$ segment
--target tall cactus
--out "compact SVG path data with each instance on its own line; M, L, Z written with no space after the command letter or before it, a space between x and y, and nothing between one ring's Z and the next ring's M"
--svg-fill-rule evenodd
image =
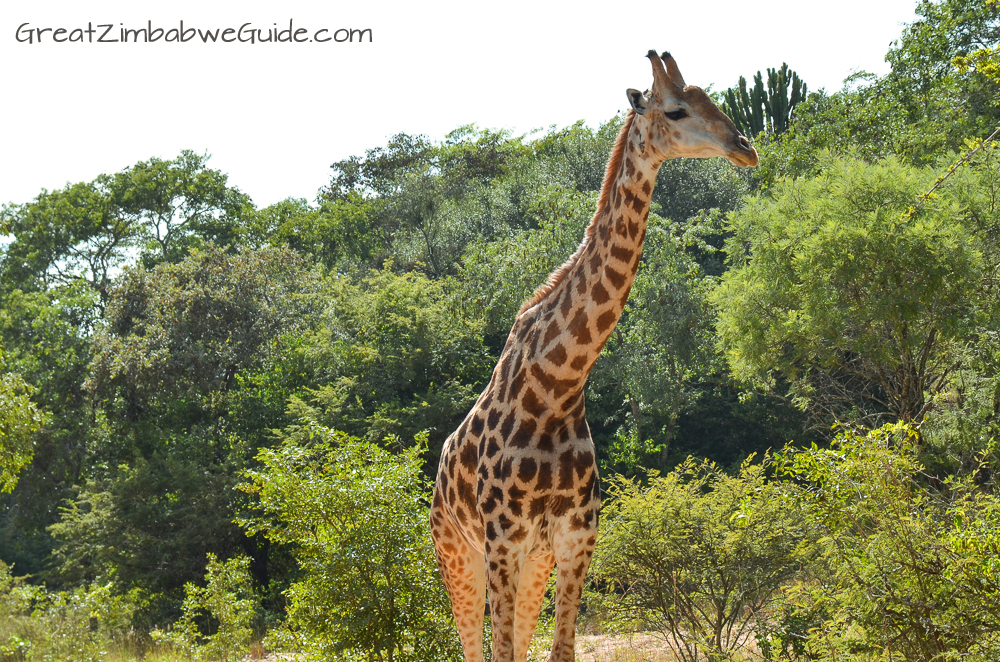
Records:
M737 86L728 89L724 94L723 108L733 120L739 130L746 135L756 135L762 132L777 134L787 130L794 107L806 97L807 87L798 76L796 72L790 70L784 62L780 69L767 69L767 92L765 93L762 73L758 71L754 77L754 87L748 91L746 78L740 76Z

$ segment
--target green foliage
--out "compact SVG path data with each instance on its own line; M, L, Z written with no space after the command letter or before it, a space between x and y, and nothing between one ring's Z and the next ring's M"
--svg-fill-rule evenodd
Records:
M639 466L665 466L679 415L701 396L696 382L712 373L716 366L713 335L714 316L707 297L715 284L714 278L705 277L699 265L685 250L690 244L709 254L714 250L700 239L706 226L682 227L650 214L643 259L624 313L595 368L592 378L595 390L611 389L615 384L624 391L631 414L630 425L621 431L608 459L631 472ZM644 424L647 420L663 422L656 439Z
M70 494L72 487L89 468L90 446L88 442L92 412L90 401L82 387L91 357L91 341L98 314L95 304L99 297L89 286L79 283L40 291L25 292L16 289L0 299L0 342L6 351L6 371L18 374L31 389L31 400L50 417L48 423L32 436L34 459L23 471L13 493L0 499L0 558L17 564L22 570L34 574L42 571L45 557L51 549L51 540L44 529L58 518L57 503Z
M288 613L286 626L270 639L305 652L312 659L436 660L458 656L460 648L451 620L449 602L436 568L428 518L429 486L421 476L420 445L394 455L374 445L310 423L308 437L299 442L288 440L277 449L260 451L261 469L247 473L249 481L241 488L257 497L261 515L245 523L252 534L262 533L272 542L291 545L302 575L287 589Z
M17 483L18 474L31 460L33 453L33 435L46 424L48 418L30 399L31 389L17 374L4 372L4 354L0 348L0 492L11 492Z
M923 205L912 217L906 213L918 195L929 187L934 174L889 160L874 166L849 158L825 157L822 175L777 183L769 197L759 196L729 218L733 237L726 246L732 266L713 296L719 306L718 341L735 376L770 387L779 375L793 383L793 398L823 423L846 416L871 421L886 415L920 421L933 401L933 395L945 389L954 370L961 342L975 327L976 300L983 274L983 252L947 188L940 197Z
M763 132L770 134L779 134L787 130L795 106L807 97L807 86L798 76L796 72L789 70L787 64L783 63L780 69L767 69L767 91L765 92L762 74L759 70L755 75L753 88L748 91L746 79L741 76L737 86L727 89L724 94L723 110L733 121L741 133L748 136L755 136Z
M259 601L255 596L249 571L250 558L241 555L220 563L214 554L208 553L204 587L189 583L184 586L186 595L182 605L183 615L172 626L169 632L154 630L152 639L171 643L175 649L200 662L241 660L247 652L253 637L253 625Z
M788 591L788 601L801 613L827 614L808 635L807 649L812 655L847 660L995 660L1000 653L1000 504L994 485L980 486L971 478L950 478L928 487L917 454L916 435L913 429L897 423L868 433L847 431L840 434L829 449L816 448L786 452L778 459L783 472L799 482L798 507L819 536L819 581L800 583Z
M150 159L112 175L101 175L91 183L77 183L57 191L43 191L34 201L20 205L5 205L0 213L0 233L13 235L13 242L6 247L1 271L5 286L36 290L39 286L84 282L106 297L114 272L126 265L137 250L148 265L165 260L179 262L191 248L214 242L224 245L234 242L250 201L245 195L227 185L227 176L206 166L207 158L186 150L173 160Z
M27 585L22 577L14 577L6 564L0 561L0 659L4 662L98 662L136 650L136 641L131 626L131 617L143 599L139 592L116 594L109 584L96 584L66 592L49 592L43 587Z
M324 283L321 296L326 305L316 329L304 334L298 351L315 387L306 388L291 398L290 409L295 415L313 418L376 443L390 434L409 439L423 429L431 429L439 445L467 412L488 374L491 363L482 345L482 321L463 310L452 280L434 280L415 272L397 274L387 268L358 281L332 274Z
M598 582L607 582L606 608L622 622L657 629L669 640L680 658L686 661L733 659L749 642L749 635L767 620L767 614L779 590L813 554L813 546L804 521L785 499L780 485L767 481L765 464L744 463L737 476L729 476L712 463L688 460L666 476L651 475L648 486L620 476L612 479L592 571Z

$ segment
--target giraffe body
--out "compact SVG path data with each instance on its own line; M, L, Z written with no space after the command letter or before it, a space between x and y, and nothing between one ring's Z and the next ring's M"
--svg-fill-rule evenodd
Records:
M467 662L483 661L482 628L487 587L489 591L493 631L492 652L495 662L524 662L535 627L548 577L557 565L555 632L550 661L574 660L575 624L585 578L596 540L600 493L595 450L586 419L584 393L587 377L623 310L640 261L652 191L658 169L665 159L680 156L725 156L738 165L756 165L757 155L728 119L699 88L686 87L671 56L650 52L655 82L650 92L627 91L633 107L612 151L596 213L578 250L520 310L490 381L462 424L444 443L431 510L431 526L440 570L450 597Z

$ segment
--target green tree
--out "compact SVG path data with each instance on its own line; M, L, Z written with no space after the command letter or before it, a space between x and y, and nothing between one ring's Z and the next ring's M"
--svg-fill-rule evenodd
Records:
M33 455L33 435L46 424L48 418L30 399L31 389L19 375L5 371L4 351L0 347L0 492L11 492L18 482L18 473L30 462Z
M976 328L977 297L984 278L981 246L965 224L947 189L910 213L915 201L932 183L934 173L902 165L894 159L872 166L851 158L826 158L821 176L777 183L769 197L759 196L729 218L733 235L727 247L732 267L713 296L720 309L718 320L719 345L736 377L771 387L779 376L793 384L792 397L821 423L846 417L876 422L883 416L920 421L957 368L963 340Z
M375 442L391 434L410 439L421 430L430 430L435 441L431 451L433 460L444 439L462 420L488 376L491 363L482 342L482 319L462 308L454 280L433 280L417 272L397 275L388 267L356 282L347 277L332 274L325 282L321 295L326 307L314 328L303 335L298 351L311 384L297 392L290 402L290 411Z
M291 545L302 574L287 590L288 615L285 627L271 639L304 651L310 659L358 657L388 662L456 658L461 652L451 619L448 599L437 571L429 531L429 486L422 476L420 443L395 456L373 444L306 422L309 434L302 444L288 439L280 448L260 451L261 468L248 472L243 489L257 497L261 515L246 523L251 533L263 534L276 543Z
M169 633L158 630L152 632L154 640L166 641L200 662L242 660L248 651L253 637L253 625L258 605L249 571L250 559L244 556L235 557L221 563L214 554L208 553L204 586L186 583L182 617L173 623Z
M150 263L166 260L175 262L184 258L190 248L214 241L222 246L233 242L251 205L248 197L228 185L226 174L207 168L207 158L186 150L173 160L150 159L111 175L102 174L92 182L74 184L58 191L44 191L31 202L19 205L5 205L0 213L0 233L12 235L14 240L3 250L2 269L4 286L27 290L83 282L100 292L104 303L112 279L138 252Z
M31 400L49 416L47 424L32 436L33 460L21 473L17 486L11 494L0 497L0 558L16 564L24 572L37 575L43 571L46 557L52 548L52 541L45 529L58 518L58 503L69 496L73 486L80 483L90 467L93 412L90 399L83 388L91 356L90 344L98 314L98 294L87 284L78 282L44 291L13 291L0 297L0 342L6 351L6 371L18 374L31 391Z
M109 301L105 323L93 337L94 355L88 387L98 407L91 439L95 447L87 477L50 530L58 543L53 560L62 580L78 582L97 577L112 577L122 586L137 585L177 600L185 582L196 580L207 552L230 557L241 551L256 557L255 571L266 577L266 550L255 548L232 522L241 507L233 490L238 472L250 462L259 445L270 442L269 428L285 425L283 410L292 388L282 357L288 335L309 318L304 292L311 278L298 255L284 248L228 253L211 247L177 264L161 263L151 270L135 266L122 276Z

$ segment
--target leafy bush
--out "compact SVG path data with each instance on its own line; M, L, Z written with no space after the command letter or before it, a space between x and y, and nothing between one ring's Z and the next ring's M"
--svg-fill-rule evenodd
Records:
M611 498L605 509L592 575L613 590L604 596L604 606L620 620L662 631L682 660L693 662L707 655L711 659L729 659L752 640L753 629L763 623L781 585L789 580L811 556L813 548L803 522L783 497L780 485L766 481L766 464L744 463L736 477L727 475L712 463L687 460L669 475L651 477L648 487L620 476L612 479Z
M131 627L132 616L141 602L141 593L114 594L110 584L96 584L69 592L49 592L44 587L25 584L24 578L14 577L7 565L0 561L0 662L96 662L107 659L115 653L120 655L136 647L136 634Z
M250 559L245 556L234 557L223 563L218 561L214 554L209 553L205 576L206 586L202 588L189 582L185 587L186 596L182 606L183 616L174 623L170 632L153 631L153 639L169 642L178 650L199 661L217 660L225 662L242 659L248 650L254 633L252 627L258 603L254 595L249 569Z
M932 661L954 660L983 661L1000 659L1000 501L995 493L965 478L949 478L936 490L926 484L917 457L917 436L912 429L898 423L867 433L848 431L839 435L831 448L788 451L779 459L786 473L806 485L799 493L799 507L820 536L818 569L826 570L824 579L791 587L787 598L800 614L827 614L809 635L806 652L839 660Z
M428 507L429 487L421 474L423 442L395 456L379 447L314 424L308 427L305 443L288 440L279 448L259 452L262 469L248 473L249 481L242 488L258 497L261 516L246 523L251 533L264 533L271 542L291 545L302 575L286 592L288 607L285 626L269 636L269 643L301 650L311 659L365 659L392 662L428 661L459 657L460 649L450 613L450 605L437 570L429 530Z

